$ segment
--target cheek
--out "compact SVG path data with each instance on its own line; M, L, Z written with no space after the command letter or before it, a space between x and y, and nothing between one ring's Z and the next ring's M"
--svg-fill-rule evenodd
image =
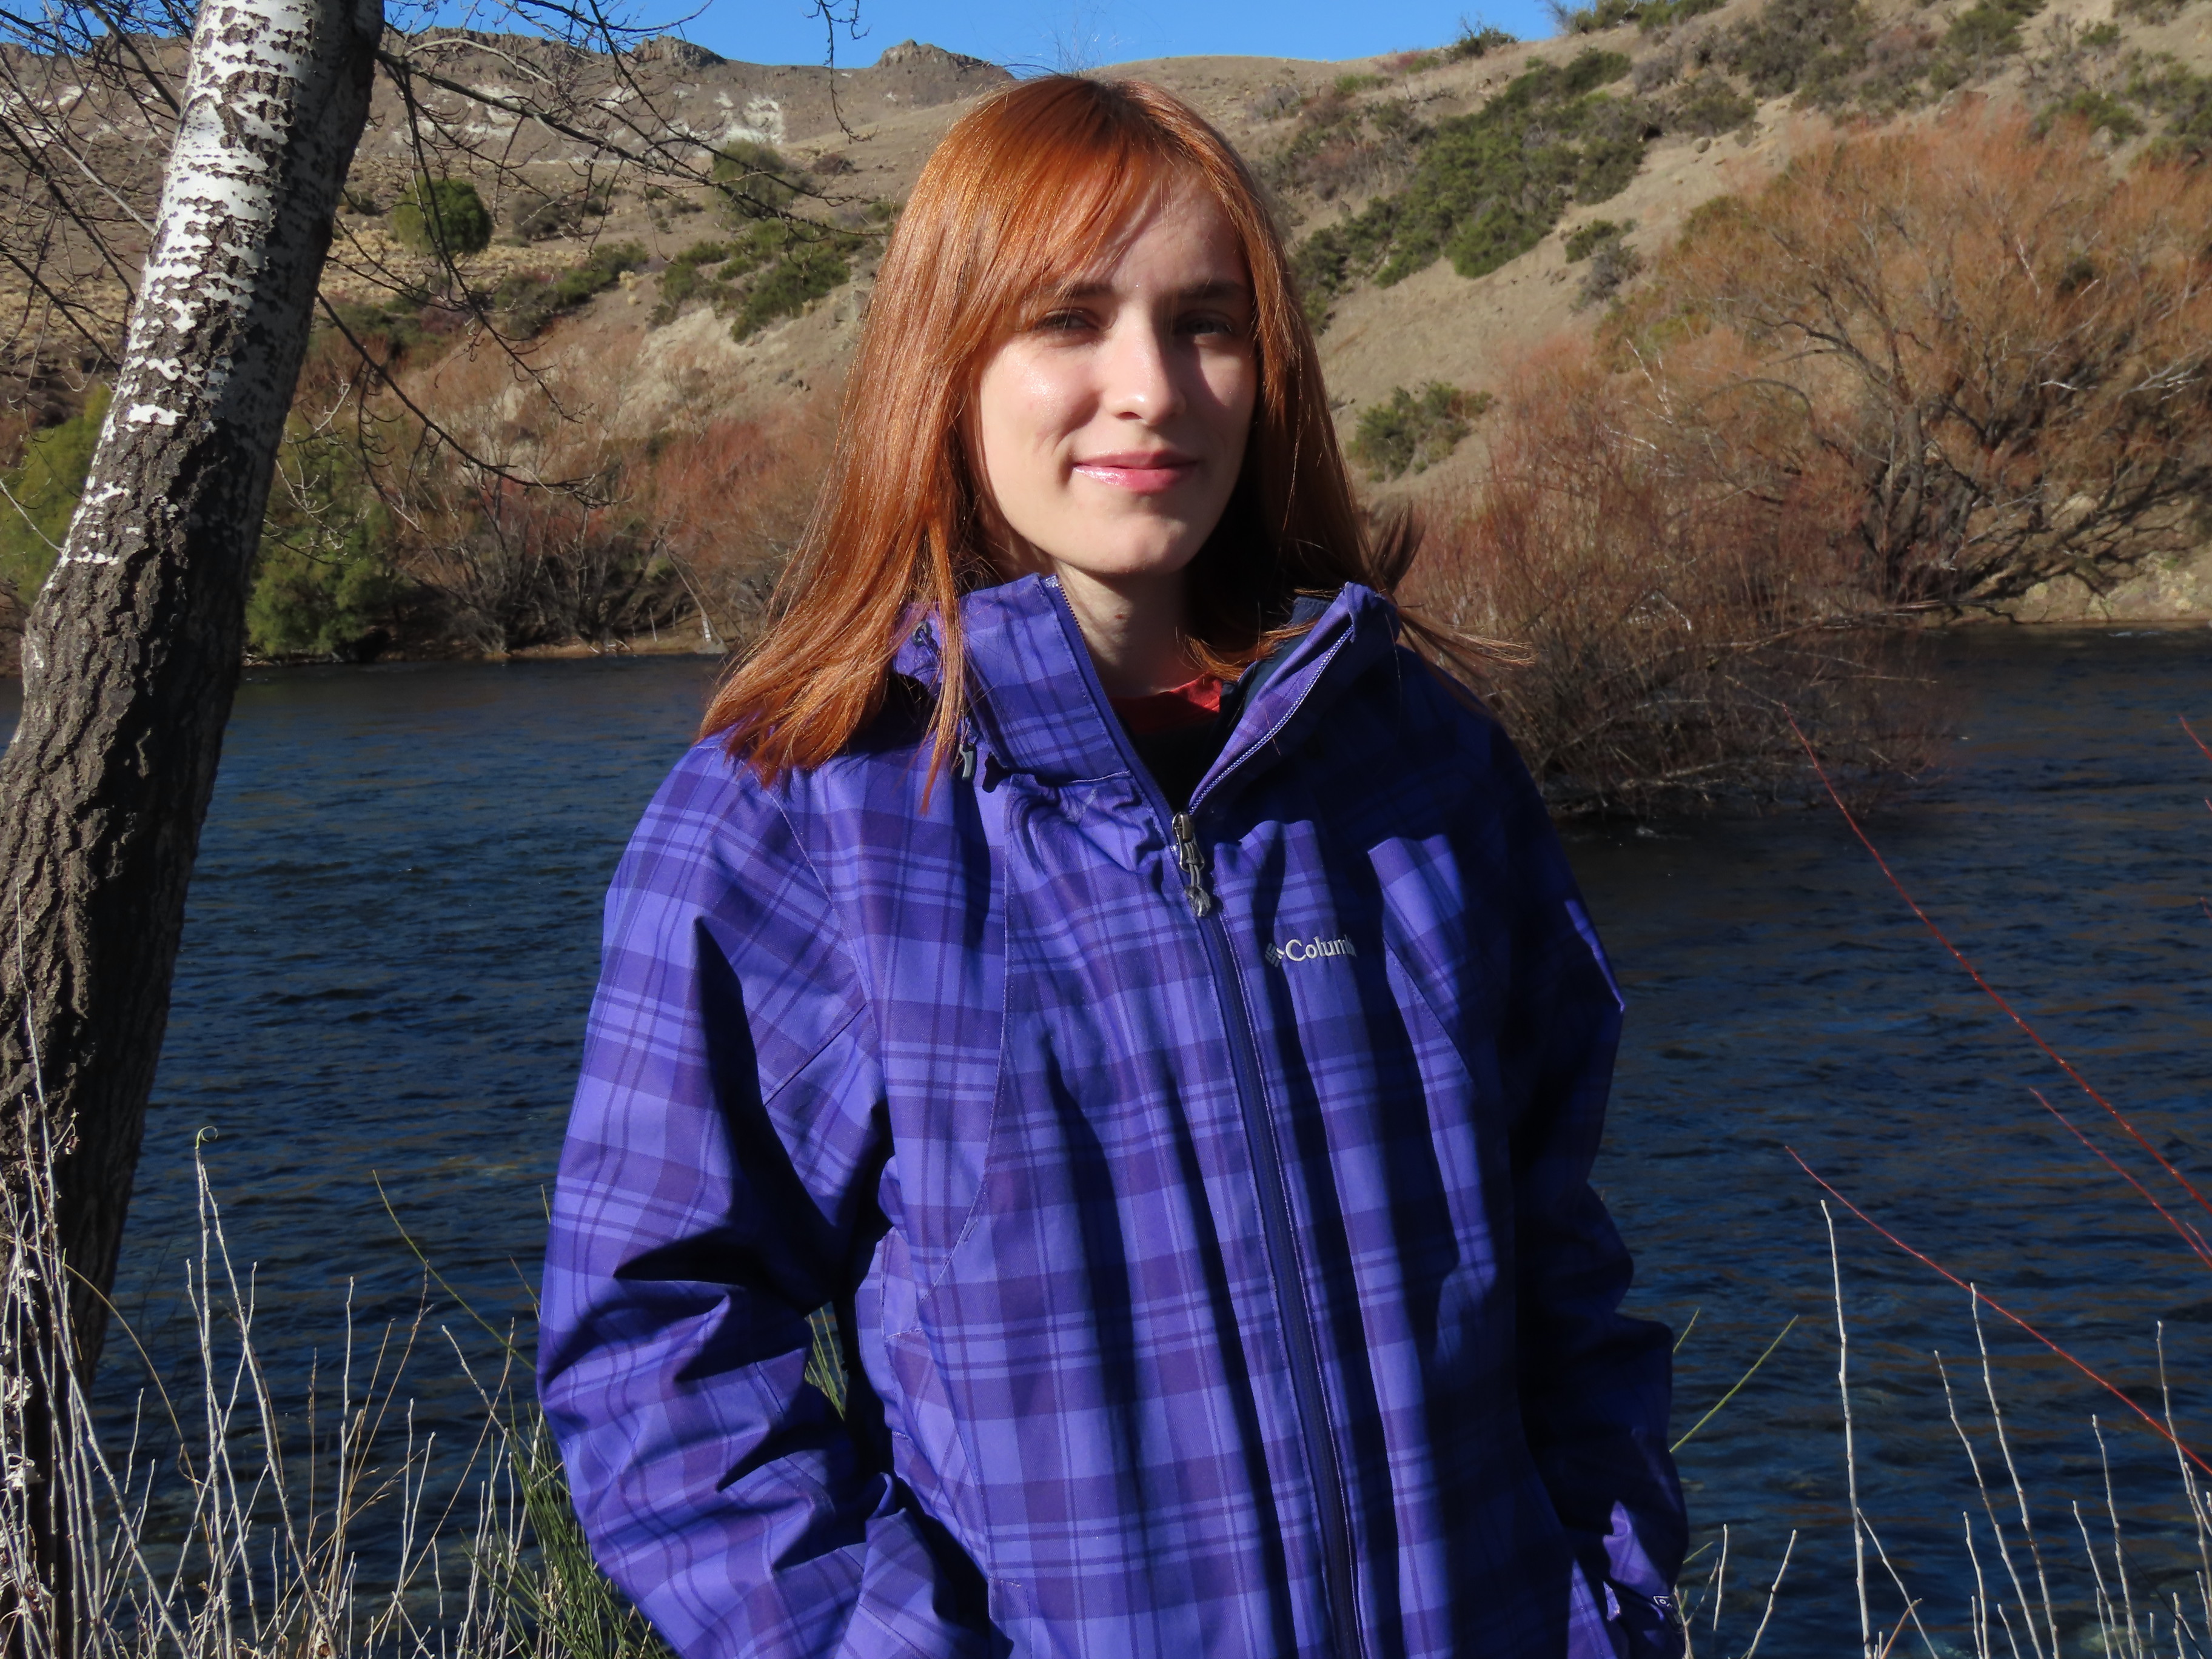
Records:
M1249 357L1226 357L1207 363L1206 378L1216 420L1223 438L1240 453L1248 436L1256 404L1258 380L1256 363Z
M1000 489L1008 486L1020 475L1025 483L1039 467L1056 464L1060 442L1082 422L1080 392L1054 364L1030 360L1011 349L996 359L978 383L976 422L982 442L985 470Z

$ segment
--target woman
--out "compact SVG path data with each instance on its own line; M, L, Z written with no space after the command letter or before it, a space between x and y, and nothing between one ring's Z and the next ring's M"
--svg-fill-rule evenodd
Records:
M1497 727L1409 651L1375 581L1281 246L1242 164L1194 112L1155 88L1054 77L1009 88L960 120L925 169L882 265L823 503L769 640L731 678L635 836L609 896L605 964L561 1175L545 1280L540 1389L597 1556L683 1656L1078 1655L1189 1659L1668 1654L1683 1516L1667 1452L1667 1333L1617 1316L1630 1263L1589 1182L1619 1022L1618 996L1537 796ZM850 1390L810 1362L811 1311L832 1307Z

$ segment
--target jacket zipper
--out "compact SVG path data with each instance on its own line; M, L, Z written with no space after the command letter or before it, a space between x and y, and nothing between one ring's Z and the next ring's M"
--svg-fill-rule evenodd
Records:
M1190 812L1175 812L1143 764L1097 682L1090 654L1065 597L1051 582L1060 621L1097 710L1155 815L1167 824L1190 908L1206 957L1231 1051L1234 1083L1257 1188L1272 1287L1283 1323L1302 1444L1319 1506L1325 1595L1338 1659L1364 1659L1354 1589L1355 1572L1342 1473L1328 1420L1310 1311L1301 1279L1300 1257L1291 1226L1288 1190L1266 1099L1245 999L1218 900L1207 883L1206 863Z
M1307 1461L1316 1488L1326 1589L1336 1650L1342 1659L1359 1659L1364 1652L1354 1591L1354 1566L1342 1472L1331 1431L1310 1312L1302 1282L1302 1257L1291 1227L1288 1188L1273 1123L1269 1121L1241 978L1237 975L1218 902L1206 884L1204 862L1189 813L1174 813L1171 820L1186 890L1212 971L1230 1042L1238 1099L1259 1190L1267 1254L1290 1353L1293 1390Z

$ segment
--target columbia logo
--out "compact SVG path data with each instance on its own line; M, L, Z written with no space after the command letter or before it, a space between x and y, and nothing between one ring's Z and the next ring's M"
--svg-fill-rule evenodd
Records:
M1265 955L1269 963L1301 963L1329 957L1357 956L1356 949L1349 938L1293 939L1279 945L1271 944L1266 947Z

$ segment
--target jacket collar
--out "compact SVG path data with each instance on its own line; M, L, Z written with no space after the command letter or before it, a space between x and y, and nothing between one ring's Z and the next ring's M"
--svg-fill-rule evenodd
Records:
M1072 611L1052 579L1032 575L966 595L962 605L971 717L979 743L1003 770L1027 773L1048 784L1115 775L1131 769L1130 750L1100 686ZM1390 602L1365 586L1348 583L1322 611L1307 632L1284 647L1244 702L1224 751L1194 796L1194 806L1231 772L1249 772L1244 763L1267 750L1286 751L1345 688L1392 650L1399 629ZM899 653L894 667L934 687L940 678L935 628L926 620Z

